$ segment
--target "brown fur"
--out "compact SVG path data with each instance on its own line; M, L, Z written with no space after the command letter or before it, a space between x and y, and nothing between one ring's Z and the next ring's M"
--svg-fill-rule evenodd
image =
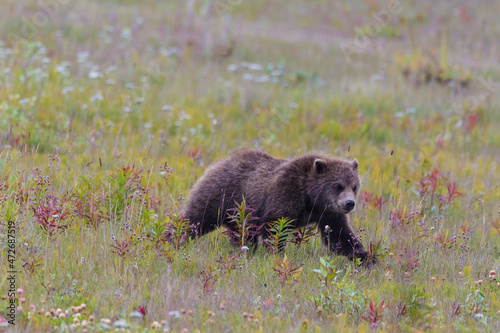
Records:
M221 225L227 226L227 209L235 208L235 202L240 202L245 198L247 205L256 208L255 215L260 218L257 223L266 224L283 217L293 219L295 228L318 222L324 242L329 245L333 252L347 256L365 258L366 252L349 225L349 210L346 206L347 201L355 201L360 185L357 161L344 161L317 154L311 154L289 160L275 158L259 151L250 149L242 149L234 152L230 156L211 165L193 187L185 212L186 216L197 229L199 236L209 232Z

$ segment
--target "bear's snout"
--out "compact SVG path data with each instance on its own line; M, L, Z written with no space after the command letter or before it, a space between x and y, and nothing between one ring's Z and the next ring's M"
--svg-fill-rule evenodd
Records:
M353 210L355 206L355 202L352 200L347 200L345 203L345 209L349 211L352 211Z

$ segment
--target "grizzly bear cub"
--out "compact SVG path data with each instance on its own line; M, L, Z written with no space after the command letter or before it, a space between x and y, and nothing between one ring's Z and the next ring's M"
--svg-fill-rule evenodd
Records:
M349 225L349 214L353 211L360 184L357 160L345 161L316 154L310 154L289 160L273 158L269 155L253 149L242 149L234 152L230 156L211 165L193 187L184 215L196 229L199 236L205 234L222 225L228 227L227 210L233 208L244 199L247 205L256 208L255 215L259 218L256 223L261 225L270 223L284 217L293 220L293 226L298 228L313 223L317 223L324 241L334 253L344 255L351 259L356 258L365 259L367 254ZM262 234L265 238L266 231Z

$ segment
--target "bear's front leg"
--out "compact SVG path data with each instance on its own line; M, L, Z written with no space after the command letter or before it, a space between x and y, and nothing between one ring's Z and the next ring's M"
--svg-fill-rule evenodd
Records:
M364 262L366 259L367 253L360 241L359 241L349 225L349 219L348 215L336 213L325 213L319 223L323 241L327 244L334 253L346 256L351 260L359 258Z

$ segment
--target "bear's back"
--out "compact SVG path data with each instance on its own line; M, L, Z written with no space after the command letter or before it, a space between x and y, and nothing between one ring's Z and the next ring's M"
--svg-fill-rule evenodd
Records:
M241 149L232 153L229 157L218 161L211 165L193 187L186 209L186 217L193 221L206 221L207 219L212 223L222 222L226 214L222 212L235 206L235 202L241 202L244 197L248 205L257 209L266 197L266 187L277 168L286 161L281 159L277 159L269 155L253 149Z

